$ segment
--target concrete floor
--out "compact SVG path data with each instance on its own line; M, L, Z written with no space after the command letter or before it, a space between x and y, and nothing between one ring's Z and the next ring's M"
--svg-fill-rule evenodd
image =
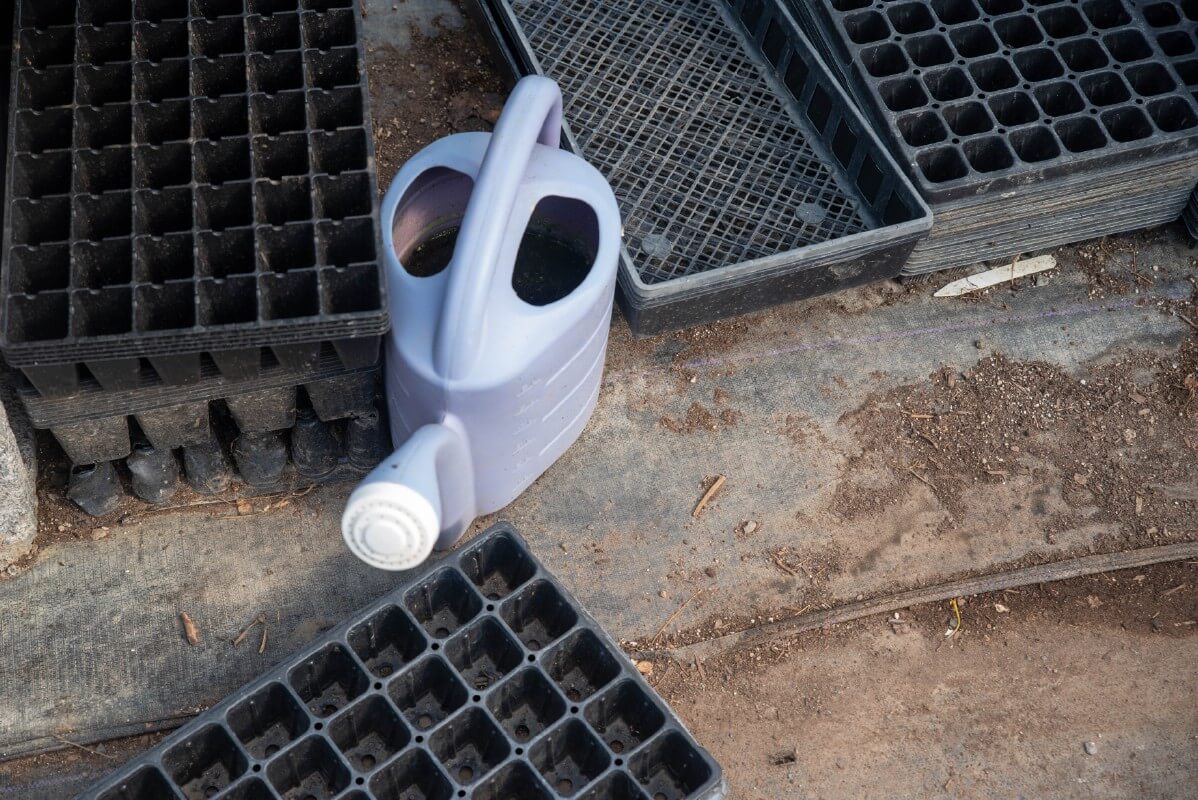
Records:
M1178 226L1119 239L1106 268L1126 276L1130 263L1153 269L1153 283L1118 295L1096 290L1092 275L1070 268L972 302L934 300L931 282L912 292L878 286L781 308L685 335L633 341L621 319L614 320L607 377L597 414L576 446L503 515L525 534L535 551L618 639L644 642L672 618L671 630L694 630L721 618L749 625L781 609L797 610L812 600L833 605L1021 561L1062 558L1097 547L1117 524L1102 520L1066 530L1047 543L1037 520L1012 511L1033 488L1031 476L965 498L972 512L953 537L902 535L941 511L914 478L895 507L850 523L829 514L831 497L849 476L860 447L841 420L871 396L925 379L945 366L966 370L993 350L1016 360L1042 359L1076 376L1130 353L1168 357L1191 332L1160 305L1189 297L1195 262ZM0 756L109 738L173 724L229 692L391 585L391 577L362 567L344 550L336 528L348 487L329 487L250 518L210 507L138 518L97 542L85 534L46 549L29 572L0 584L0 615L19 624L0 627L0 697L23 699L0 707ZM754 681L754 697L789 696L811 673L836 674L882 666L862 657L877 647L864 641L833 646ZM403 46L409 21L432 33L431 18L441 14L449 28L465 23L448 0L366 1L368 39ZM73 765L0 774L5 797L61 797L108 760L82 754ZM854 786L812 770L805 790L752 782L759 762L723 749L746 796L863 796ZM1169 702L1136 724L1144 747L1163 746L1196 733L1192 705ZM1198 673L1192 638L1145 647L1118 669L1141 668L1148 674ZM878 771L913 745L952 757L960 731L918 738L885 733L885 720L875 720ZM726 705L687 700L682 713L697 730L743 723ZM684 420L694 404L734 411L735 423L675 432L661 420ZM232 648L228 639L260 613L273 617L269 649ZM767 554L785 546L800 563L847 565L822 577L781 574ZM1091 690L1069 696L1072 705L1098 704L1119 672L1096 663ZM727 488L698 520L690 515L709 478L728 475ZM190 648L178 633L178 612L186 610L201 628L201 645ZM1048 783L1047 795L1112 796L1084 784ZM900 648L883 660L923 671L934 667ZM1124 641L1114 628L1086 640L1095 654ZM1032 737L1011 764L1024 769L1045 740ZM1176 695L1179 684L1163 677L1143 691ZM1003 663L981 657L967 667L981 674ZM1024 694L1037 678L1030 673L1006 691ZM746 541L736 530L750 519L760 532ZM1161 762L1146 760L1120 769L1151 772ZM1041 645L1023 635L1009 645L1033 651ZM1005 795L997 779L991 788L969 796ZM1004 694L979 694L979 702L1003 703ZM795 436L790 419L801 419L805 435ZM1035 710L1013 703L1012 716Z

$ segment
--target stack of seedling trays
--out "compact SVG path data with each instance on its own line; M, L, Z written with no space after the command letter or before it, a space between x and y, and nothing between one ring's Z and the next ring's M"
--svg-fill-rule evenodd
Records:
M149 500L164 496L138 474L177 474L178 448L207 452L205 463L220 474L230 453L246 481L261 487L282 475L288 428L297 460L316 442L340 450L345 418L381 434L375 406L380 341L388 325L376 230L377 200L356 1L338 0L21 0L16 7L0 319L0 350L27 384L21 394L35 424L52 431L76 467L77 482L113 483L112 462L129 457L135 492ZM198 468L191 485L209 490L227 481ZM328 454L295 468L311 474L327 471Z
M598 624L536 560L516 532L497 525L458 555L408 574L396 590L212 708L83 795L80 800L179 800L183 798L358 800L554 800L719 800L727 796L720 769Z
M1198 180L1198 107L1179 74L1179 60L1169 58L1167 42L1157 37L1138 3L1120 0L789 0L791 9L888 139L936 216L931 235L917 245L903 272L919 273L999 258L1174 220L1181 214ZM1153 3L1172 7L1183 17L1186 3Z
M620 206L626 243L618 275L624 312L635 333L652 334L897 275L912 248L931 226L930 212L876 134L825 67L793 20L775 5L729 0L545 0L538 2L475 0L474 7L513 72L546 74L563 88L569 146L597 167L611 183Z
M1147 23L1160 48L1170 60L1175 71L1198 102L1198 0L1136 0ZM1198 186L1196 188L1182 218L1192 237L1198 240Z

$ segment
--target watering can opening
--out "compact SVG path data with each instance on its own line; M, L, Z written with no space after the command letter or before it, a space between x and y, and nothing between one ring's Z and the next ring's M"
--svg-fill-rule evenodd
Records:
M541 199L534 208L523 233L513 267L511 285L518 298L532 306L544 306L564 298L580 286L593 268L599 247L599 222L595 211L588 203L574 198L552 195ZM415 179L398 204L393 225L393 242L396 258L408 274L420 278L433 277L444 271L452 261L474 182L470 176L447 167L430 168Z
M393 244L396 257L407 273L417 278L432 277L442 272L451 261L464 215L474 188L474 180L468 175L448 167L438 166L425 171L414 180L398 203L393 220Z
M520 299L533 306L544 306L564 298L580 286L593 268L599 245L599 223L593 208L581 200L558 196L546 196L539 201L524 232L517 254L512 276L512 288Z

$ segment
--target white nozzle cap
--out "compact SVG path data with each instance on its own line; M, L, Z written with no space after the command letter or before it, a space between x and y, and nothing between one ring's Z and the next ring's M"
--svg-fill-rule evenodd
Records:
M348 547L360 559L377 568L395 571L413 568L428 558L439 536L440 522L438 512L424 496L407 486L395 483L372 483L361 486L352 493L342 517L342 532Z

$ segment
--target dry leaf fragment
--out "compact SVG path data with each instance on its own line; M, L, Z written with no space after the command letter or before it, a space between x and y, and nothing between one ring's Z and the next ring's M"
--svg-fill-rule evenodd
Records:
M635 662L635 666L639 673L646 677L652 676L654 669L654 665L652 661L645 660Z
M199 641L198 633L198 629L196 625L186 612L180 612L180 618L183 626L186 639L189 644L193 646L197 645Z
M1010 609L1006 606L1000 603L995 603L994 606L996 613L1009 613Z
M1103 601L1098 597L1094 595L1089 595L1087 598L1087 602L1090 608L1093 609L1097 608L1103 605Z
M238 514L243 516L251 514L253 510L252 504L248 501L244 499L238 499L236 505Z

